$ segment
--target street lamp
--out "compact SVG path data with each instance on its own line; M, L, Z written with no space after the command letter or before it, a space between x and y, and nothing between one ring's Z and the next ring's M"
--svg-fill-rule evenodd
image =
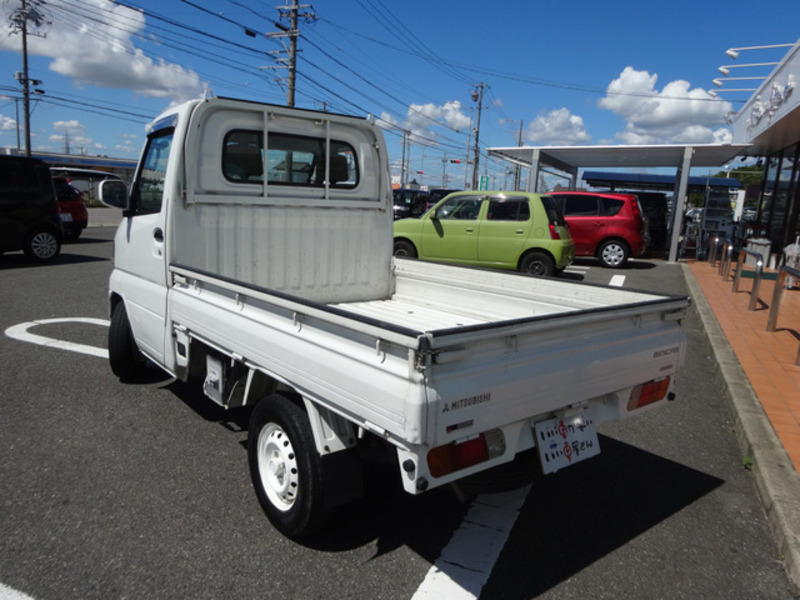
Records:
M729 48L725 53L726 55L735 60L739 55L740 51L750 50L767 49L785 47L790 47L795 45L792 42L787 44L779 44L759 46L742 47L734 48Z
M733 88L729 89L710 90L706 92L712 97L716 98L718 93L725 92L752 92L757 90L757 88Z
M778 65L780 62L765 62L763 63L755 63L735 65L724 65L719 67L718 70L721 73L726 76L730 74L730 69L735 68L750 67L771 66Z
M721 87L725 81L742 80L763 80L766 78L762 76L763 77L729 77L724 79L718 78L713 79L712 82L716 87Z

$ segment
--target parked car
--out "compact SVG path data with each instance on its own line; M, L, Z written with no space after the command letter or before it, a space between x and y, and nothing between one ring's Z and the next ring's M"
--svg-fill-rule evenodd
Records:
M65 240L75 240L79 238L82 232L88 226L88 213L83 198L83 193L77 188L68 183L66 179L61 177L54 177L53 180L55 185L57 198L57 204L62 224Z
M575 247L562 215L551 198L530 193L506 192L466 191L449 195L420 217L399 220L394 223L394 255L443 262L515 270L534 275L554 275L572 263Z
M647 221L638 198L632 194L603 193L568 191L549 193L563 214L575 244L575 256L593 256L598 258L604 266L615 268L622 267L630 257L639 257L645 252L648 242L648 232Z
M412 217L420 217L429 207L429 194L427 191L401 188L393 190L393 208L395 220Z
M430 208L436 204L442 199L446 196L452 193L464 191L459 189L454 189L438 188L429 190L429 198L426 210Z
M53 260L59 255L63 238L63 232L57 205L55 188L48 166L41 160L27 157L13 156L0 156L0 252L23 250L29 258L38 262L47 262Z

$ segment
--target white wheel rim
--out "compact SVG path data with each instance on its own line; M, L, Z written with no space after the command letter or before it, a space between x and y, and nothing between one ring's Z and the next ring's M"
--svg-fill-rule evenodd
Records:
M616 265L620 264L624 256L624 251L621 246L616 244L612 244L607 246L603 250L603 260L608 264L612 265Z
M296 456L289 438L285 431L278 425L274 423L268 423L259 433L257 445L259 474L263 488L273 506L282 511L287 511L291 509L296 500L299 483L298 470Z
M39 258L46 259L51 257L56 253L57 243L53 235L45 233L37 233L32 239L31 244L31 248L34 254Z

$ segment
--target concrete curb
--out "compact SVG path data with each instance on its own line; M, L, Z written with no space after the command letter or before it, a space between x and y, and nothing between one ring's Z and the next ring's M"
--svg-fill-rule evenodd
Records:
M722 375L726 382L734 413L736 434L744 455L752 460L754 477L760 498L765 509L775 542L782 557L788 577L795 587L800 589L800 484L800 478L778 437L711 308L688 265L682 262L683 272L692 297L710 341Z

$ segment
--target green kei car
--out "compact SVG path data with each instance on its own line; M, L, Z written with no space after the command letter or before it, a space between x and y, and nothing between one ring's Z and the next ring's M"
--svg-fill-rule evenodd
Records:
M419 218L400 219L394 222L394 255L457 264L516 270L533 275L555 275L573 262L575 247L564 219L550 197L532 193L510 192L465 191L448 195Z

